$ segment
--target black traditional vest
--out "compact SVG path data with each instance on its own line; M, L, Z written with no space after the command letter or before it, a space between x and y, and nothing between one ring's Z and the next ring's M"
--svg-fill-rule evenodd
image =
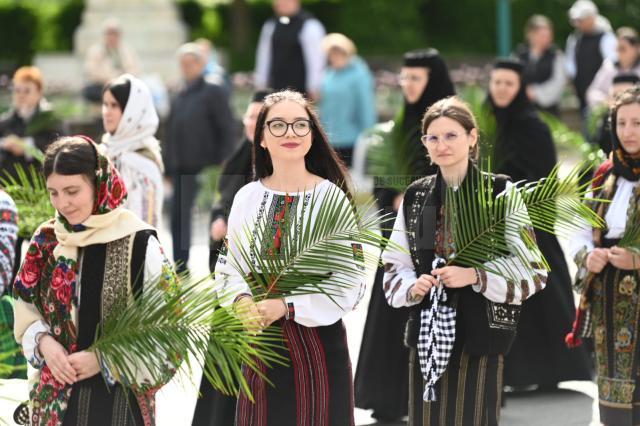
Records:
M306 68L302 46L299 40L300 33L305 22L314 16L305 11L301 12L290 18L288 23L283 23L280 18L274 18L275 26L271 40L272 56L269 79L270 87L276 91L289 88L305 94L306 88Z
M472 355L504 354L509 350L514 339L520 311L520 305L501 304L492 302L479 293L475 292L470 285L460 289L447 289L450 304L457 309L456 340L463 343L464 351ZM428 274L431 270L431 264L435 254L434 239L437 215L439 211L439 200L444 200L444 194L437 193L443 186L438 183L437 175L432 175L414 182L407 189L404 196L403 212L406 220L407 235L413 264L417 275ZM406 329L405 342L409 347L416 347L420 324L420 311L428 306L430 300L426 298L419 304L411 307ZM509 178L504 175L494 175L482 174L485 178L489 176L493 179L494 196L503 191Z
M535 62L530 59L530 49L526 46L521 46L518 50L517 54L519 58L525 65L522 76L524 85L542 83L548 80L552 77L554 64L556 56L556 50L555 46L552 46L544 52L542 56Z
M574 79L574 85L582 107L586 105L585 100L586 92L593 79L601 66L603 61L603 57L600 50L600 42L605 33L599 33L595 34L583 34L578 37L575 50L576 75Z
M546 50L542 56L536 61L532 61L529 54L531 52L527 46L523 45L517 49L517 56L525 65L522 76L523 84L527 85L532 84L541 84L552 78L554 63L556 59L557 51L556 47L552 46ZM536 104L536 108L546 111L553 114L558 115L559 111L557 104L546 107Z

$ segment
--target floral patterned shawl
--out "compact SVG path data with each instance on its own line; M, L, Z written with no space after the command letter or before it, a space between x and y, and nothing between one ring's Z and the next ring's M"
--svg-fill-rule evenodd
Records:
M92 215L81 224L73 226L61 215L41 225L32 238L24 261L14 284L14 295L19 298L16 308L16 323L14 329L16 337L20 342L27 328L36 321L42 320L48 324L54 337L70 354L76 351L77 331L73 319L77 301L75 299L78 269L77 255L79 247L110 242L151 227L121 206L127 194L124 184L117 171L106 157L100 154L91 138L82 137L93 146L98 159L95 179L96 197ZM39 425L60 425L71 393L71 387L55 380L46 364L36 377L30 378L31 423Z

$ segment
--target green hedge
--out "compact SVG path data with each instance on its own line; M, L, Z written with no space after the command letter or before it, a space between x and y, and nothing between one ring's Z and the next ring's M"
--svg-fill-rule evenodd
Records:
M1 71L5 72L10 71L16 67L30 63L35 51L35 43L37 35L38 22L38 18L35 12L31 8L19 5L4 4L0 3L0 28L2 28L2 39L0 43L0 65Z

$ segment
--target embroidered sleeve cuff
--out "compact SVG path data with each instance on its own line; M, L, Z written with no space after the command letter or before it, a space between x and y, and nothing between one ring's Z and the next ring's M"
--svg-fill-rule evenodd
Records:
M485 293L485 292L487 288L487 276L485 271L478 268L475 268L476 275L477 279L476 283L472 285L473 290L480 293Z
M38 346L42 336L50 333L49 326L43 321L36 321L27 328L23 337L22 344L23 354L33 368L40 369L45 365L44 357L39 353Z
M108 385L112 386L116 384L116 380L114 376L111 372L102 356L99 352L95 352L98 358L101 370L102 375Z
M294 303L286 300L287 299L283 299L286 309L285 316L285 320L294 320L295 318L295 310Z

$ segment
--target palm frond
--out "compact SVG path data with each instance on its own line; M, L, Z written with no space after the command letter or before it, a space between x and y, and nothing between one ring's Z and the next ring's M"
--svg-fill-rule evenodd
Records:
M19 227L18 235L26 239L30 239L37 227L47 220L54 217L55 211L49 200L49 194L46 187L46 182L43 175L39 172L35 166L30 165L26 171L22 165L18 164L15 167L17 178L5 171L4 177L0 177L0 183L15 202L19 215L19 219L18 223Z
M214 289L210 282L210 276L199 280L186 279L180 287L171 293L156 291L146 291L132 302L104 321L91 348L100 354L111 372L115 372L121 382L139 386L166 382L182 361L190 370L194 361L202 364L204 374L214 387L224 393L236 395L243 391L251 398L250 389L242 374L242 364L262 375L258 362L268 365L285 362L275 350L282 345L282 338L274 332L266 331L260 334L252 334L246 330L241 321L227 309L221 308ZM141 366L145 369L148 382L141 382L138 373Z
M624 248L631 251L636 254L640 254L640 209L636 208L631 214L630 218L628 220L628 224L618 244L619 247Z
M492 181L481 172L474 172L477 176L468 177L469 183L455 191L449 187L446 199L446 209L450 216L452 233L456 249L455 256L448 263L455 262L460 265L480 268L510 279L516 278L522 274L522 267L529 268L532 257L531 252L548 268L548 264L533 242L527 231L528 226L557 235L566 236L586 226L600 227L604 225L602 219L584 203L590 190L589 184L579 184L581 165L577 165L564 179L558 176L559 167L554 168L549 176L539 181L521 185L515 184L498 197L493 196ZM484 264L495 259L500 259L497 267L491 269ZM522 245L508 244L508 241L523 241Z
M393 121L379 124L367 134L370 140L367 144L367 170L368 174L375 176L378 182L386 187L402 192L412 180L426 154L426 149L419 144L414 143L411 139L411 132L405 133L400 126L394 123L402 123L402 111Z
M246 223L243 232L248 245L240 245L233 261L234 266L250 285L256 298L269 298L303 294L323 294L334 300L360 276L366 267L376 265L379 261L379 248L390 242L379 233L380 224L388 218L373 209L374 200L370 199L357 211L338 187L332 187L322 197L314 191L307 206L303 205L299 212L286 212L283 218L280 248L274 246L274 230L266 217L259 223ZM356 254L353 244L359 244L366 249ZM248 271L243 270L242 264L247 265Z

